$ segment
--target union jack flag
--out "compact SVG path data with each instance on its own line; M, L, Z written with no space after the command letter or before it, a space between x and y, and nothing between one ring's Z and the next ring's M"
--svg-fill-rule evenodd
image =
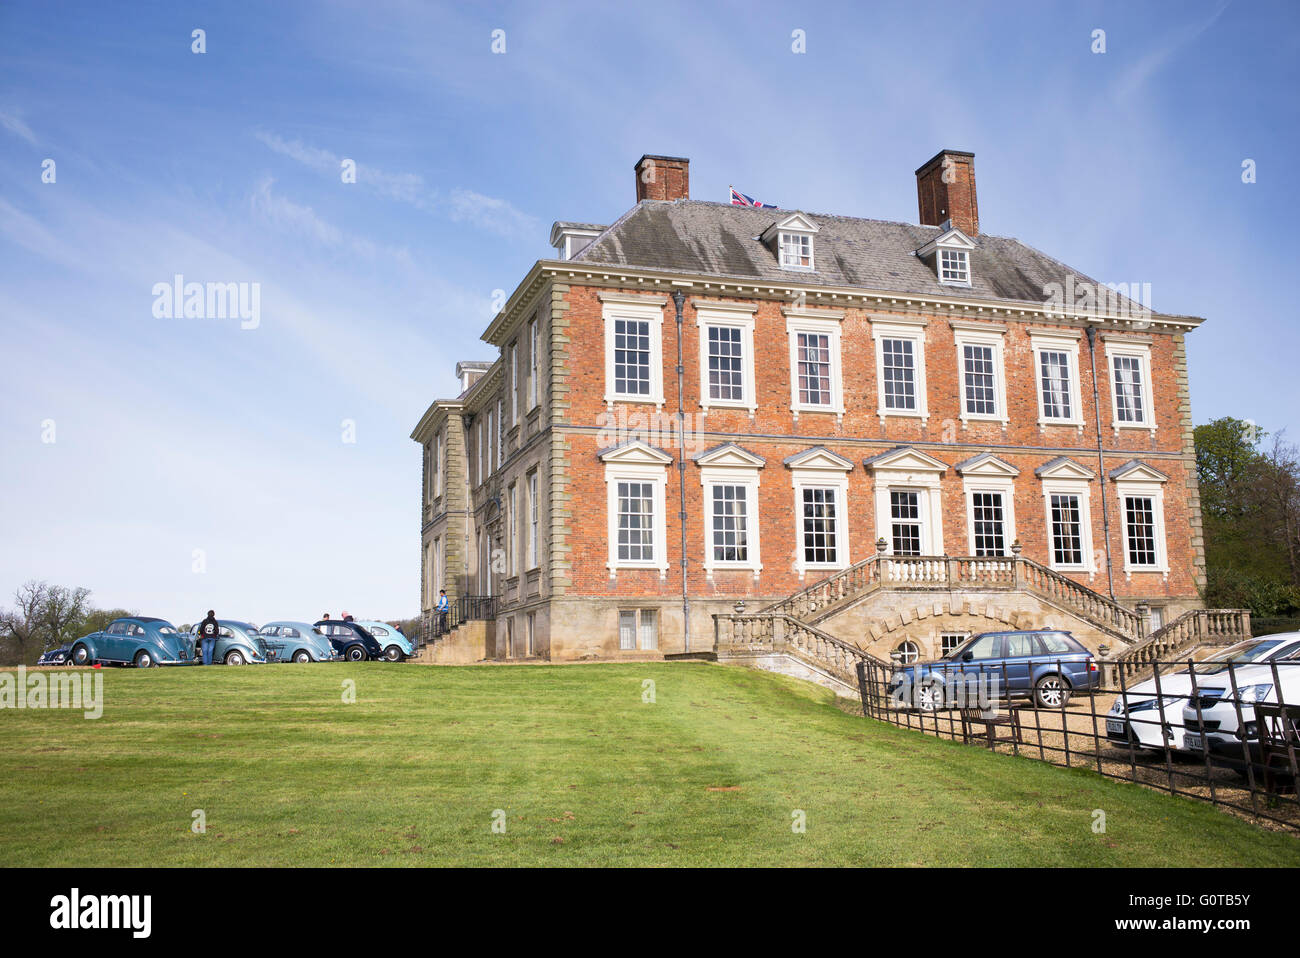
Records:
M778 208L771 204L767 204L756 200L751 197L736 190L734 187L730 187L730 204L749 207L774 209Z

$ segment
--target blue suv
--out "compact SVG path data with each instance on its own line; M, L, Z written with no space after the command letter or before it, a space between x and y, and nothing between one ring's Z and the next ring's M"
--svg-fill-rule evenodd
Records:
M1063 709L1074 692L1091 692L1100 687L1101 674L1093 654L1068 632L1056 630L981 633L971 637L937 661L902 665L892 674L887 688L894 702L930 710L962 704L974 684L1000 697L1031 698L1039 708Z

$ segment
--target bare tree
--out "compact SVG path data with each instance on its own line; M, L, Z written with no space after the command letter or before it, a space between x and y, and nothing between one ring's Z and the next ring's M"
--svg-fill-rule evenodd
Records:
M74 633L82 623L88 611L90 590L80 587L51 586L47 589L43 612L41 617L44 635L45 648L58 647L76 637Z
M16 588L14 599L14 609L0 608L0 652L5 664L18 664L26 662L44 648L42 637L42 616L48 599L49 589L48 583L31 580Z

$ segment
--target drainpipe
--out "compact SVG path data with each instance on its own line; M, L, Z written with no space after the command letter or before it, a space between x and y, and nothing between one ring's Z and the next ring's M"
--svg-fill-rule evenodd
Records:
M1109 598L1113 601L1117 600L1114 590L1106 490L1106 471L1104 465L1103 446L1095 349L1096 326L1089 324L1086 329L1091 364L1097 444L1097 452L1105 544L1106 566Z
M680 498L679 522L681 533L681 587L684 652L690 652L690 625L687 568L687 534L685 441L684 398L683 321L683 310L685 295L680 288L672 293L676 314L677 354L677 387L678 453L677 462Z

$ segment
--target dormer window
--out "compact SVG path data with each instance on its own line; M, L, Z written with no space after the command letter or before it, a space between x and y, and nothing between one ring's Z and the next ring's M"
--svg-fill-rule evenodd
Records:
M945 224L938 236L916 251L916 255L926 261L935 272L938 282L943 285L964 286L968 287L972 285L971 251L975 249L975 243L958 230Z
M970 281L968 252L964 250L948 249L939 249L939 274L941 282L968 285Z
M551 229L550 244L557 249L558 259L571 260L594 241L606 227L595 224L556 222Z
M779 237L780 259L781 267L787 269L798 269L813 270L812 245L812 235L789 232L782 232Z
M797 213L773 223L758 239L775 252L780 267L787 270L814 271L814 238L819 229L813 222L802 215Z

